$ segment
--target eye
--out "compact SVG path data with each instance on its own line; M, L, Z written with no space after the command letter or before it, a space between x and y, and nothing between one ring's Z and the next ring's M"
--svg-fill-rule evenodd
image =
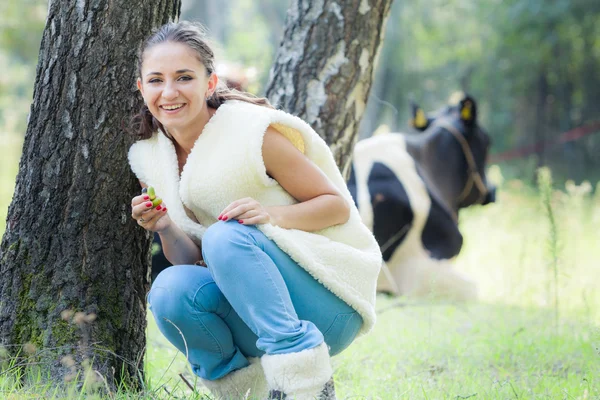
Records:
M161 82L161 80L157 78L153 78L149 80L148 83L156 83Z
M192 78L189 76L182 76L178 78L178 80L183 81L189 81L193 79L194 78Z

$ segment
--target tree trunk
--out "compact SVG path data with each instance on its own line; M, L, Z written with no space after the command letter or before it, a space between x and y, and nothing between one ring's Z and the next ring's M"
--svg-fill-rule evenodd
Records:
M91 372L99 380L101 374L112 388L124 380L132 388L140 387L145 344L146 308L145 296L148 289L150 237L130 217L130 198L139 191L139 186L126 161L128 149L133 140L122 129L132 114L141 104L141 98L135 94L136 62L138 46L153 28L178 17L181 0L160 0L149 2L138 0L89 0L76 2L50 1L46 25L42 39L32 105L13 199L9 209L6 228L0 248L0 344L6 346L14 356L20 354L20 345L40 363L55 381L70 380L79 372Z
M358 126L364 111L372 81L375 60L383 40L384 27L393 0L348 0L342 3L331 0L293 0L288 12L283 42L277 53L266 92L267 96L274 105L302 118L312 126L328 143L342 172L347 176L351 159L351 153L357 138Z
M207 29L210 37L218 42L223 43L227 41L227 28L229 24L229 15L231 12L231 1L201 0L188 0L182 3L181 18L185 20L201 22Z

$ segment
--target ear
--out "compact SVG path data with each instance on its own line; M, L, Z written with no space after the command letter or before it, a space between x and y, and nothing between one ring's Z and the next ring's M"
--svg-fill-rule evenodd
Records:
M458 107L460 118L465 124L465 125L469 126L473 125L476 121L477 113L477 109L476 104L473 98L467 95L459 102Z
M423 131L427 129L431 122L431 119L427 118L426 114L425 114L424 110L415 103L411 101L412 116L409 122L412 127L420 131Z
M139 90L143 97L143 88L142 83L140 78L138 78L136 83L137 85L138 90Z
M208 81L208 89L206 94L206 98L210 97L215 91L217 87L219 80L218 75L214 72L209 76Z

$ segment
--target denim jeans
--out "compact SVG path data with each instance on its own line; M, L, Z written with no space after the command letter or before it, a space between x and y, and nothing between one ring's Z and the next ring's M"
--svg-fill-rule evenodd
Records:
M234 221L218 222L209 227L203 238L203 256L208 268L191 265L178 265L170 267L159 274L150 291L148 301L158 327L165 337L187 357L195 374L205 379L215 380L248 365L247 357L259 357L265 354L280 354L296 352L313 348L325 341L332 355L339 353L353 341L362 325L362 319L356 311L322 285L255 227L242 225Z

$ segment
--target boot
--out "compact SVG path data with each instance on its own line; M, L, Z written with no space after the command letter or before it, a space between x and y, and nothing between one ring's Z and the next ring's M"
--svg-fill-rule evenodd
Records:
M293 353L270 355L264 355L261 359L266 379L270 390L268 399L287 400L335 400L335 394L329 352L326 344L323 343L315 348Z
M336 400L335 390L334 385L333 379L330 379L324 386L320 394L316 399L319 400ZM267 400L289 400L286 395L282 392L278 390L270 390Z
M204 386L208 388L216 400L260 399L265 398L268 394L268 389L260 358L249 358L250 365L244 368L234 371L219 379L213 381L200 378Z

